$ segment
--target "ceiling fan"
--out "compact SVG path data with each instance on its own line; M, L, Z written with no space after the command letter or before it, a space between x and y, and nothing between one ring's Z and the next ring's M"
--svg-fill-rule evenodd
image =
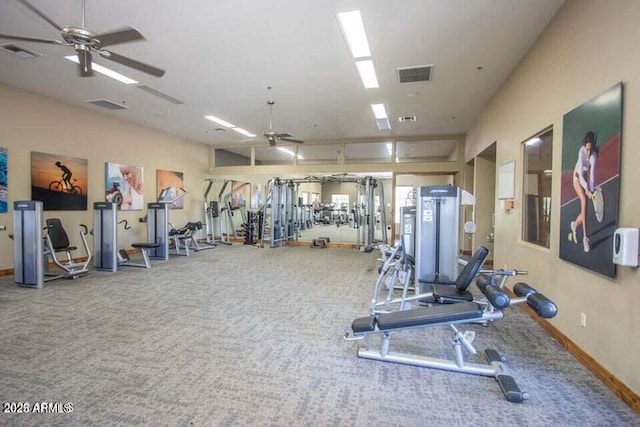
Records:
M272 108L276 101L266 101L270 108L269 115L269 130L265 131L263 135L268 141L271 147L276 145L277 141L284 141L296 143L300 144L305 142L301 140L293 139L290 134L286 133L278 133L273 130L272 123Z
M62 40L47 39L16 35L0 34L0 38L66 46L72 46L76 51L80 65L79 70L80 76L85 77L93 75L92 66L92 52L96 52L104 58L120 64L157 77L163 76L165 71L158 68L115 53L104 49L105 47L128 42L145 39L143 35L132 27L126 27L103 34L96 34L85 27L85 0L82 0L82 26L68 26L62 27L34 6L25 0L16 0L22 4L59 31Z

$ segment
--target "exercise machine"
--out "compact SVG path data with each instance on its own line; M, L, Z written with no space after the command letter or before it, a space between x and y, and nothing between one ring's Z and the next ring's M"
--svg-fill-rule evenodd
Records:
M118 250L117 228L119 224L124 224L124 230L131 229L126 220L121 221L117 221L117 216L118 206L116 203L104 202L94 202L93 226L94 248L94 268L107 271L116 272L119 267L124 266L146 268L151 268L148 251L159 248L161 243L151 242L139 242L130 244L132 247L140 250L143 258L143 263L132 261L127 251L123 249Z
M154 247L145 247L148 251L148 258L154 259L165 260L169 260L169 236L168 213L168 204L160 202L147 203L147 243L144 244L154 244ZM144 249L138 244L132 244L133 247Z
M92 256L86 240L87 228L81 224L80 236L86 256L84 262L75 262L71 253L78 248L70 245L69 239L59 219L53 218L45 220L47 225L43 227L42 216L43 204L39 201L15 201L14 206L14 230L13 234L14 248L14 280L20 286L42 289L45 282L62 278L74 279L88 272L88 269ZM48 272L49 259L63 272L59 273ZM66 254L66 260L59 260L55 254L63 252ZM47 231L46 235L43 230Z
M415 260L416 288L422 293L427 291L431 283L454 283L458 274L457 263L459 252L460 216L461 206L475 204L475 198L469 193L457 187L448 185L437 185L433 186L418 187L417 194L415 241L420 242L415 249Z
M484 350L489 364L469 363L464 360L463 349L473 355L478 354L473 344L476 335L474 331L460 331L457 326L463 324L479 323L484 324L504 318L504 309L510 306L526 303L542 318L553 318L557 313L557 306L550 300L525 283L517 283L513 288L516 298L511 298L487 276L481 275L476 281L478 287L486 298L484 302L471 301L452 304L440 304L403 311L374 315L355 319L351 326L351 333L347 332L343 338L348 341L364 339L368 335L380 334L383 338L379 349L359 348L357 357L374 360L490 377L495 378L508 401L518 403L528 399L528 394L521 391L513 377L509 375L505 364L506 359L493 349ZM396 352L389 350L393 333L408 330L418 330L439 326L449 327L453 332L452 341L455 359L451 360Z

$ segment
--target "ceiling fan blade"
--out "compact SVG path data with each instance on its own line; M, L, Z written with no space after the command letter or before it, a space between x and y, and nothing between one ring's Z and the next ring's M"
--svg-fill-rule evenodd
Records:
M92 63L92 56L90 50L86 50L78 49L77 54L79 61L79 75L82 77L86 77L93 76Z
M62 32L62 27L55 22L50 18L34 6L25 0L18 0L18 1L33 12L39 16L60 32L61 30Z
M95 38L100 41L100 46L103 47L139 40L145 40L144 36L139 32L135 29L130 27L126 27L121 29L110 32L97 35Z
M279 140L290 142L301 144L305 142L304 141L291 138L283 137L278 139L281 139Z
M115 62L148 74L152 75L156 77L162 77L165 73L165 71L161 69L152 66L132 59L106 50L99 51L100 55L107 59L111 60Z
M1 34L0 33L0 38L4 38L8 39L26 41L39 43L58 44L60 45L64 43L57 40L46 39L30 37L13 35Z
M274 136L278 138L286 138L291 137L291 135L287 133L275 133Z

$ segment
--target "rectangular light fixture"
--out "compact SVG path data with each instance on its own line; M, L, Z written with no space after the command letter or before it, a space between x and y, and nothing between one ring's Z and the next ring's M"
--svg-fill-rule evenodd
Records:
M376 119L376 123L379 130L389 130L391 129L389 119L387 118L384 118L380 119Z
M256 137L256 135L248 131L238 127L231 127L231 129L237 132L250 138L252 138Z
M130 78L112 70L98 64L92 62L92 68L93 70L118 81L125 84L137 84L138 82ZM77 64L79 64L79 60L77 56L73 55L65 56L64 58Z
M375 71L374 65L372 60L365 60L363 61L357 61L356 64L359 74L364 86L366 89L379 87L378 82Z
M379 103L381 104L371 104L371 107L374 113L376 119L386 119L388 118L385 107L383 103Z
M338 13L338 17L344 34L354 59L371 56L371 55L361 15L359 10L356 10L348 12Z
M229 128L233 128L236 126L219 118L215 116L209 115L207 116L205 116L205 118L218 124L225 127Z

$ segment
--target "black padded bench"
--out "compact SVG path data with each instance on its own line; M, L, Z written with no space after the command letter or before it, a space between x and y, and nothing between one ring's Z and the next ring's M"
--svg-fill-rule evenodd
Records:
M120 252L121 256L124 260L120 262L120 266L128 266L144 268L150 268L151 266L147 250L155 249L161 246L161 244L152 242L138 242L136 243L132 243L131 246L137 249L140 249L144 260L144 264L130 262L129 256L124 250Z
M483 314L483 310L481 306L474 302L464 302L464 303L441 305L437 305L430 307L423 307L411 310L399 311L381 315L358 318L352 324L352 330L355 335L374 331L377 327L379 331L403 329L418 327L429 325L446 324L468 320L477 319L481 319Z

